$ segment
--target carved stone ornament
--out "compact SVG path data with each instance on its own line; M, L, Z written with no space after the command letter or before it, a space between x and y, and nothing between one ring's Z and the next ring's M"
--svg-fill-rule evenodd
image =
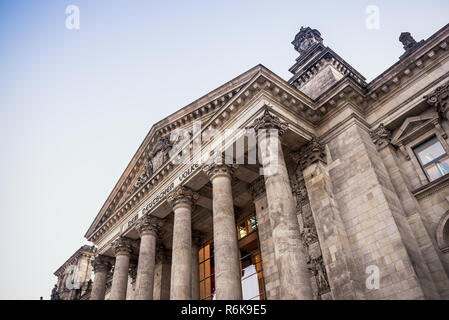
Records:
M327 274L323 261L322 256L319 257L315 259L311 259L308 261L309 269L315 277L317 284L318 289L318 293L321 294L329 292L330 288Z
M94 272L103 271L108 272L110 271L113 264L111 258L103 255L97 255L92 262L92 264Z
M292 185L292 191L294 195L296 195L297 202L297 206L300 208L304 205L309 201L306 186L304 180L305 179L299 179L297 178L295 182Z
M304 226L303 231L302 229L301 236L303 241L303 245L307 247L314 243L318 241L318 237L315 230L314 226L313 224L313 228L308 226Z
M300 31L299 32L295 37L295 38L292 42L293 45L296 51L297 51L301 54L304 54L306 52L316 44L321 42L322 44L323 40L319 31L315 29L311 29L310 27L301 27Z
M431 94L424 97L427 101L427 103L431 105L431 106L435 106L437 111L440 116L441 117L446 119L449 120L449 82L447 82L447 83L439 87Z
M210 180L211 181L215 179L216 177L221 176L225 176L231 179L234 173L236 168L238 168L237 164L228 165L228 164L213 163L211 164L207 164L203 166L203 170L208 176Z
M391 131L385 127L383 123L381 123L378 128L369 133L373 142L376 146L378 150L380 150L387 146L391 143L392 135Z
M314 136L309 142L298 151L292 155L293 159L297 162L301 170L305 169L312 164L319 161L326 163L326 157L325 148L323 144Z
M51 296L51 300L60 300L60 298L59 294L57 290L58 289L56 283L53 289L52 288Z
M137 180L133 187L128 191L128 196L134 193L152 177L153 173L165 163L169 160L169 153L173 145L168 135L160 138L157 144L151 154L147 158L144 167Z
M147 234L152 234L155 236L157 236L163 224L163 220L157 217L149 215L146 215L137 221L137 229L138 231L141 236Z
M114 248L116 256L122 254L126 255L130 255L133 251L133 242L130 238L120 237L112 243L112 247Z
M271 114L267 106L265 106L265 108L264 112L262 116L254 120L254 122L252 126L247 129L251 128L255 130L255 132L259 133L259 130L266 130L268 133L268 130L278 130L278 135L281 136L285 133L285 131L288 127L288 123L283 122L277 117Z
M418 43L409 32L404 32L400 34L399 40L403 45L405 52L400 58L401 59L405 58L407 56L420 46L424 42L423 40Z
M178 186L172 193L168 195L167 200L171 205L174 208L181 205L185 205L188 206L193 207L195 201L199 199L199 194L186 187L182 186Z

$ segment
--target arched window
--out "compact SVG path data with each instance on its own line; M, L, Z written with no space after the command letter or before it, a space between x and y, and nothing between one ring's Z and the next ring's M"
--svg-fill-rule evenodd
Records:
M437 227L436 234L437 243L441 251L445 253L449 253L449 211L448 210L442 217Z

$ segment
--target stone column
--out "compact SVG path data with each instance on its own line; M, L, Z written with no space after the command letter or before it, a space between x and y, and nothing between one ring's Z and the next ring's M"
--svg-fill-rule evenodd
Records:
M192 234L192 296L192 300L199 300L200 298L199 275L199 258L198 253L200 248L201 242L202 233L198 231L193 231Z
M102 255L98 255L92 263L95 276L90 297L90 300L104 300L105 296L107 275L111 271L112 263L110 258Z
M231 179L233 171L233 167L223 164L206 165L204 169L210 178L213 188L213 221L214 243L215 278L216 294L216 300L242 300L241 274L237 240L237 235L232 194Z
M271 225L275 256L280 278L280 299L293 300L313 299L313 293L310 282L310 274L307 268L307 262L300 236L299 225L295 210L295 203L293 197L280 139L286 128L287 124L281 122L279 118L272 115L266 109L262 117L255 120L253 127L257 133L260 156L259 160L263 166L269 216Z
M170 297L171 300L190 300L192 292L191 282L192 272L192 244L191 217L193 202L197 195L191 190L185 187L180 186L169 195L168 200L173 207L174 215L172 254L171 284Z
M125 300L126 296L128 280L129 265L130 261L130 256L132 252L132 243L130 239L122 237L119 237L113 244L116 256L111 291L110 300Z
M160 229L161 223L161 219L151 216L145 215L147 216L142 217L137 226L137 228L141 237L136 284L136 300L153 300L153 292L154 276L155 264L156 246L157 234Z

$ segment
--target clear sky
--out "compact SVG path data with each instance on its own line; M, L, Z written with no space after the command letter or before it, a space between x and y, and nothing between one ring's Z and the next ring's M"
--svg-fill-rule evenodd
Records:
M367 78L371 80L397 61L403 50L398 38L401 32L408 31L418 40L425 39L448 23L449 1L385 1L318 1L221 1L57 0L0 0L0 244L0 299L48 299L57 278L52 273L82 245L88 242L83 236L145 136L153 124L229 80L260 63L287 80L291 76L288 71L298 54L290 43L302 25L318 29L329 46ZM77 5L80 11L80 30L66 29L67 5ZM366 25L368 5L379 6L379 29L369 29Z

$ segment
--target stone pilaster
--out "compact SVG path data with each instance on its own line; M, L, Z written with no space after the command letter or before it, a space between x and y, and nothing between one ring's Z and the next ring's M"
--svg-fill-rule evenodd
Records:
M327 281L326 274L332 291L332 295L334 299L353 299L362 298L360 290L357 290L357 283L355 279L355 267L353 258L350 252L347 234L336 202L333 195L333 187L326 168L326 158L324 146L315 137L293 156L298 163L303 176L306 190L300 193L308 197L309 201L318 238L319 238L322 255L322 259L311 259L310 263L312 272L316 275L318 289ZM303 241L307 247L315 236L304 228Z
M208 174L213 187L213 221L214 245L215 280L217 300L242 300L242 293L239 256L238 252L237 235L232 194L231 179L233 171L233 167L223 164L212 164L204 167L204 171Z
M200 298L199 274L199 258L198 254L200 247L203 235L200 231L195 230L193 231L192 232L192 294L191 299L194 300L199 300Z
M112 282L110 300L125 300L126 298L128 280L128 276L130 260L130 256L133 250L132 244L132 240L128 239L129 238L120 237L112 244L114 248L116 257Z
M280 299L294 300L299 299L313 299L313 294L310 283L310 276L306 266L307 262L301 240L299 226L295 210L295 203L293 197L280 139L286 128L287 124L280 121L278 117L273 116L266 108L264 114L254 122L253 127L257 133L261 159L259 159L263 167L266 193L274 247L275 257L280 279Z
M98 255L92 263L95 276L90 297L90 300L104 300L105 296L106 286L106 282L107 276L111 269L112 265L111 258L102 255Z
M168 200L173 207L174 215L172 258L171 285L170 296L170 300L187 300L191 299L192 289L192 242L191 219L193 204L198 197L193 191L183 186L179 186L169 195Z
M442 263L441 257L436 249L435 240L431 237L432 231L427 228L430 218L426 212L422 210L418 202L411 192L409 183L407 177L398 161L394 148L388 141L383 147L378 149L379 154L383 162L391 180L392 186L400 201L405 214L404 218L396 218L402 236L408 247L415 265L420 269L420 277L421 285L427 295L432 298L436 298L439 294L442 299L449 299L449 279ZM399 220L407 220L404 222Z
M154 273L155 269L155 263L156 247L157 233L159 232L162 222L160 218L146 215L138 222L137 228L141 238L136 283L136 300L153 300Z

